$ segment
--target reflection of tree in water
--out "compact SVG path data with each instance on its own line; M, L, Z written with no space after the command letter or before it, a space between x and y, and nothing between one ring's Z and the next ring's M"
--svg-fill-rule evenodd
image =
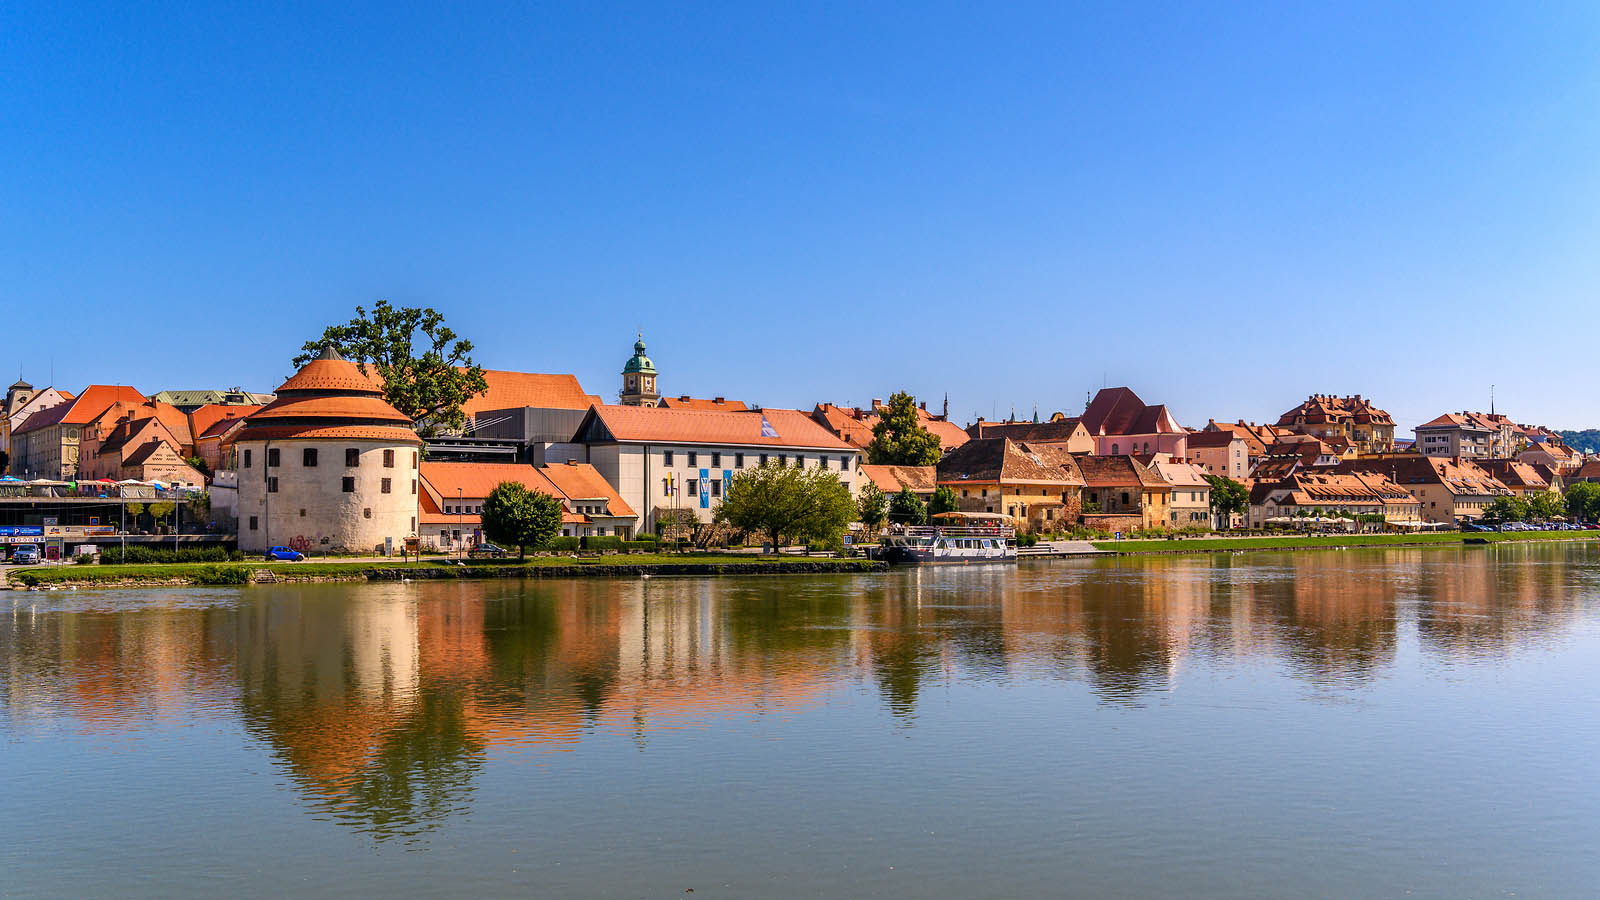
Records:
M410 836L435 827L450 814L464 811L472 790L472 778L483 765L485 745L465 728L459 689L426 690L405 717L381 733L373 759L344 781L343 797L329 805L329 810L344 819L351 814L381 838L399 835Z
M483 618L481 629L490 665L478 682L480 698L487 704L527 711L562 705L568 699L576 700L588 722L596 720L615 691L618 677L618 602L609 585L571 584L526 586L496 602L479 604Z
M1140 561L1124 570L1119 564L1102 567L1107 576L1091 579L1082 586L1081 629L1084 640L1084 654L1094 692L1104 700L1130 704L1149 692L1168 689L1176 653L1172 644L1173 630L1166 619L1171 613L1164 588L1150 561Z

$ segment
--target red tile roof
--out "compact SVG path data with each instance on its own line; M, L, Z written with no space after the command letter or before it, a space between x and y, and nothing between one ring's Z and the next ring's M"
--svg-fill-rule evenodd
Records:
M601 397L584 392L574 374L544 374L485 369L484 376L488 387L486 393L468 399L463 405L464 412L471 417L488 410L530 407L556 409L585 409L602 403Z
M292 438L394 440L401 443L421 444L411 425L411 420L382 399L381 391L374 380L362 374L355 364L341 358L331 351L308 363L277 390L277 399L248 416L245 427L237 436L238 441L277 440Z
M1171 433L1185 433L1172 417L1164 405L1147 405L1128 387L1103 388L1096 394L1080 419L1092 435L1117 435Z
M458 494L465 500L482 501L502 482L521 483L530 490L565 499L565 495L535 467L523 464L442 462L424 460L419 470L425 487L442 502L454 503Z
M966 482L1082 486L1085 480L1075 457L1063 449L1049 445L1034 445L1004 437L971 440L944 456L936 466L939 484L956 484Z
M637 516L636 511L623 500L617 490L589 463L570 463L542 467L539 471L570 500L582 500L603 498L607 500L607 510L614 516Z
M211 431L218 423L247 416L261 409L260 405L239 405L207 404L192 411L188 417L191 432L197 440Z
M148 400L134 388L123 386L91 385L71 401L38 411L25 420L15 432L23 433L59 424L72 425L88 424L117 402L143 403Z
M578 431L579 441L598 443L609 442L791 447L808 449L851 450L855 448L836 437L800 410L772 408L742 412L667 409L616 405L593 406Z
M1086 487L1103 487L1136 486L1170 490L1170 485L1153 470L1129 456L1111 456L1077 455L1076 460Z
M906 466L862 464L860 470L878 489L887 494L895 494L906 488L915 493L930 493L937 489L937 468L933 466Z
M740 411L747 410L747 405L741 401L730 401L723 398L695 398L686 395L678 397L660 397L659 404L662 408L677 409L690 409Z

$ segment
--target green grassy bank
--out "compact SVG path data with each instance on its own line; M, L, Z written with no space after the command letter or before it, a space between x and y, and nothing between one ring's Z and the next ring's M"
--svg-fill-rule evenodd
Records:
M1144 553L1193 553L1227 551L1329 548L1364 546L1398 546L1415 545L1432 546L1460 544L1469 539L1480 538L1490 542L1563 541L1600 540L1600 532L1557 532L1467 533L1452 532L1387 535L1357 535L1333 536L1206 538L1174 540L1093 541L1094 548L1123 554Z
M284 563L239 562L204 564L71 565L12 569L9 582L31 587L68 584L102 586L158 584L220 585L248 583L257 571L268 570L280 581L363 581L373 577L389 580L409 579L531 577L599 575L686 574L764 574L875 571L883 565L866 560L795 557L770 557L730 554L625 554L582 559L564 556L466 562L465 566L441 559L416 562L318 562Z

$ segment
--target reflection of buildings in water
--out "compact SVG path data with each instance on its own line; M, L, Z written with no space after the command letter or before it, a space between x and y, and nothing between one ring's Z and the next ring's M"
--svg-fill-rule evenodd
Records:
M207 710L225 710L233 695L226 668L208 626L217 612L203 609L139 608L119 612L85 611L43 613L18 603L1 629L5 651L0 660L6 671L0 683L9 720L25 724L34 714L71 717L85 733L100 734L134 731L157 721L205 715Z
M1398 609L1397 600L1401 587L1414 579L1420 551L1330 551L1285 554L1292 576L1286 595L1275 590L1266 594L1267 603L1278 613L1280 648L1292 672L1328 685L1367 680L1393 661L1396 646ZM1382 565L1373 565L1373 553L1386 555Z
M1510 545L1497 545L1439 552L1418 574L1417 633L1423 646L1441 654L1472 657L1505 655L1523 644L1544 640L1567 629L1581 610L1581 597L1573 588L1573 564L1591 558L1588 547L1570 545L1550 548Z

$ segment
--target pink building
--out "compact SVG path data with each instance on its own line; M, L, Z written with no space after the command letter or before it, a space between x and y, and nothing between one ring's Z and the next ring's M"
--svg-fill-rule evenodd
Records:
M1095 440L1097 455L1127 455L1165 453L1176 458L1189 458L1187 439L1190 435L1173 417L1164 405L1146 405L1129 387L1103 388L1093 399L1079 420Z

